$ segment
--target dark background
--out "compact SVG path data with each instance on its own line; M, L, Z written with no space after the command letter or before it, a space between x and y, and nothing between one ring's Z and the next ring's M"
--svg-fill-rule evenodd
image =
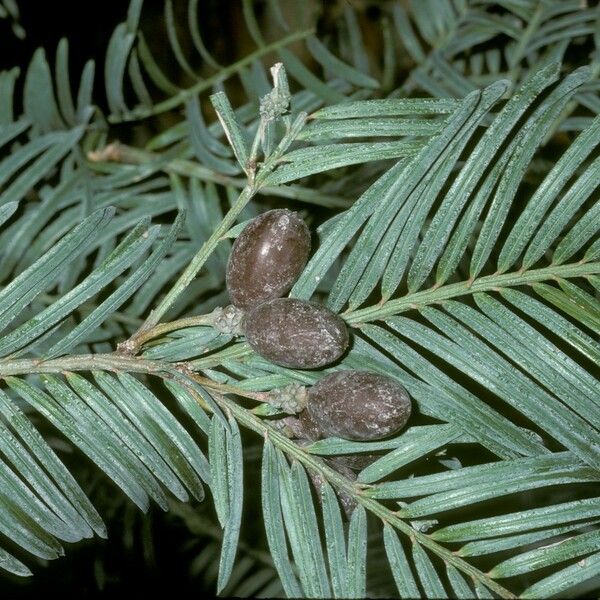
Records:
M80 71L88 58L100 59L104 54L108 40L115 26L125 18L128 4L125 0L110 0L103 2L68 2L64 0L57 0L50 2L41 2L37 0L19 0L18 4L21 13L20 22L26 32L26 37L22 41L13 35L9 20L0 20L0 69L6 69L19 65L23 70L37 47L45 48L48 58L53 57L59 40L63 37L69 38L71 50L71 64L74 71ZM158 7L160 3L150 0L149 7L154 4Z

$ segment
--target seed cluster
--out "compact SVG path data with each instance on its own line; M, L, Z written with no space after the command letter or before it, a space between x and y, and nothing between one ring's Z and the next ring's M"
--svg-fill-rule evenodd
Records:
M279 365L290 368L313 369L330 365L339 359L347 349L349 341L348 329L342 318L316 302L281 297L290 290L306 264L310 250L310 231L298 214L285 209L267 211L250 222L238 237L232 249L227 268L226 284L233 305L246 311L242 327L248 343L257 354ZM411 400L405 389L392 378L367 371L346 370L333 373L325 377L309 390L306 408L300 412L298 424L301 437L312 440L332 436L361 441L382 439L398 431L406 424L411 412Z

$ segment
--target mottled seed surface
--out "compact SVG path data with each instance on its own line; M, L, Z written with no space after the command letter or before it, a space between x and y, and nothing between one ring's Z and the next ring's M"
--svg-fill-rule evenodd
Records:
M323 436L322 432L318 426L314 421L308 411L305 409L298 413L297 419L299 424L297 429L294 433L299 437L313 442L327 436Z
M229 259L226 274L226 283L231 302L239 308L248 309L266 300L280 297L289 291L301 273L307 261L310 250L310 233L307 226L297 213L284 209L275 209L267 212L253 219L243 230L234 243Z
M275 363L286 367L311 369L331 364L341 357L348 345L348 331L345 323L339 316L320 304L291 298L282 298L264 302L246 314L244 326L247 340L251 347L260 355Z
M306 409L312 421L316 424L326 437L338 437L359 441L375 440L387 437L403 428L411 414L411 400L405 388L393 379L383 375L366 371L345 370L331 374L325 377L309 390L309 399Z

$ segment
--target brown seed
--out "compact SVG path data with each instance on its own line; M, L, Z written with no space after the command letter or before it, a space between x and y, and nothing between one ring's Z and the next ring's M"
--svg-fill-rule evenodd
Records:
M398 431L406 424L411 412L411 400L405 388L392 378L379 374L366 371L346 370L333 373L325 377L309 390L309 397L306 409L312 421L318 426L325 436L346 438L351 440L364 441L382 439Z
M312 442L316 441L324 437L321 430L311 417L308 411L305 409L299 412L296 420L298 424L295 432L297 437L301 437Z
M246 338L251 347L260 355L277 364L288 367L309 369L321 367L334 362L344 353L348 344L348 331L345 323L338 315L321 305L313 302L289 298L279 298L262 303L246 314L244 325Z
M286 209L275 209L267 212L253 219L243 230L234 243L228 262L226 274L226 283L231 302L239 308L248 309L272 298L278 298L290 290L302 271L307 261L310 250L311 241L309 229L298 214Z

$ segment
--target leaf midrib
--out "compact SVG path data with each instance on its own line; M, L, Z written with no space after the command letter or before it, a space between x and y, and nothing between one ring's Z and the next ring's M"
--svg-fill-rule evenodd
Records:
M501 274L497 273L479 278L427 289L406 295L389 301L383 304L380 303L360 309L346 312L342 316L348 324L354 326L378 320L410 310L460 296L531 284L536 282L561 278L567 278L586 277L600 272L600 262L582 262L563 265L553 265L543 268Z

